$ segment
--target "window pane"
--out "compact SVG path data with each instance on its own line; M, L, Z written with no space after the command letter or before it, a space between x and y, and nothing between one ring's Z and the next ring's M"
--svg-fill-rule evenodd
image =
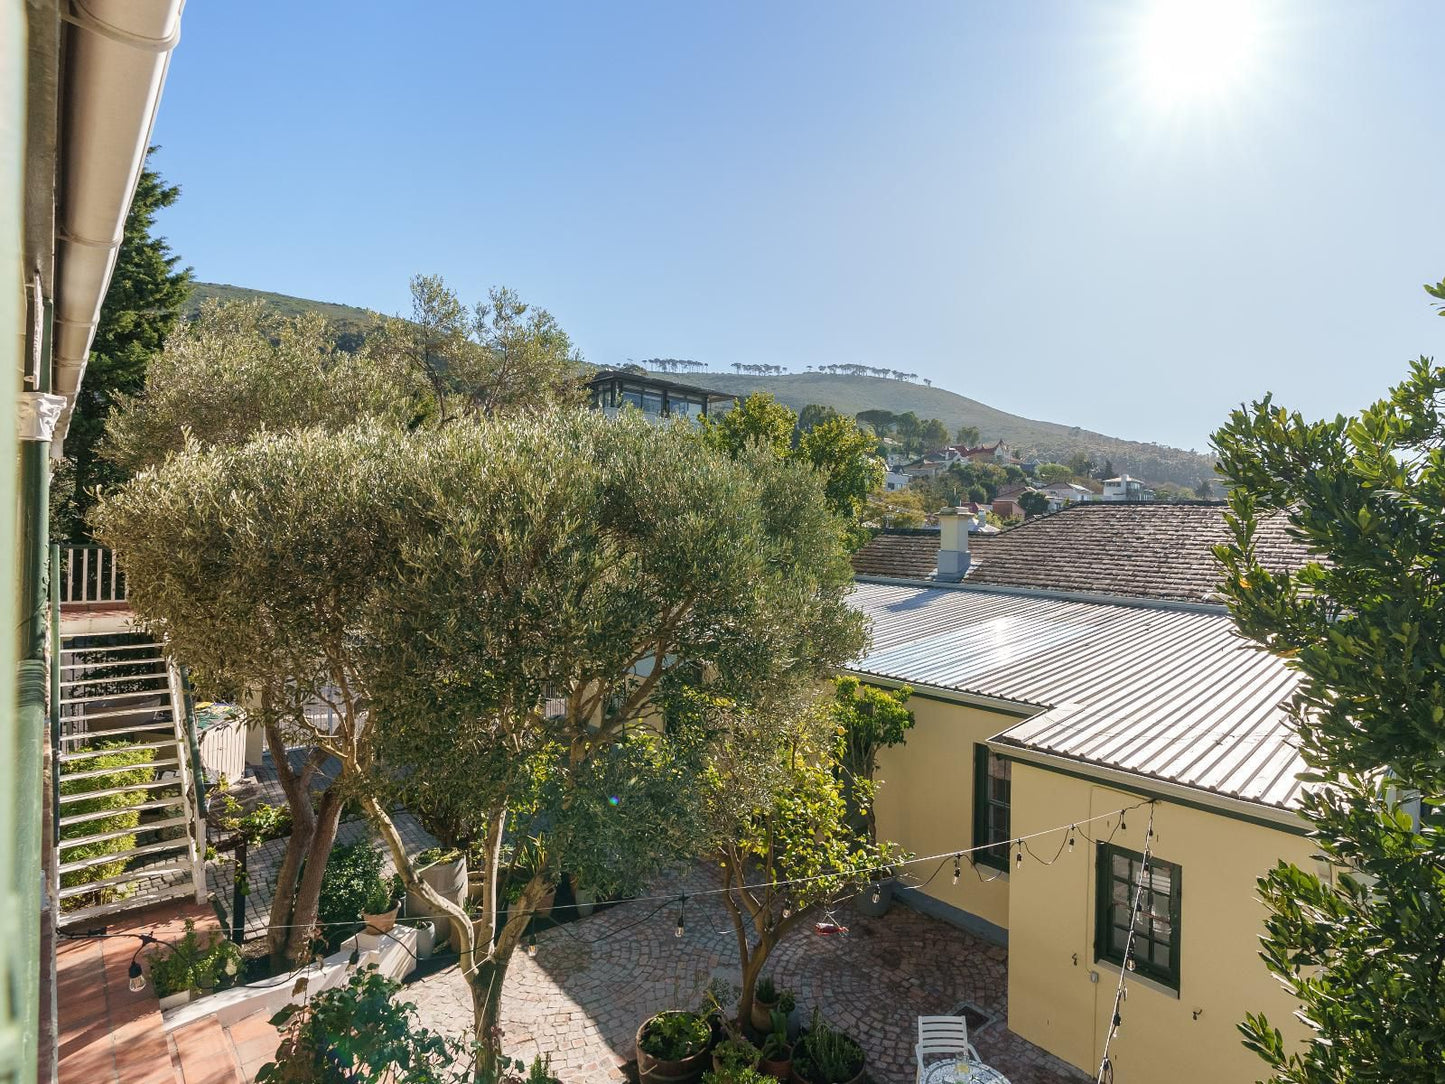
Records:
M1114 955L1122 956L1126 946L1128 935L1128 929L1115 926L1111 928L1110 946L1110 950Z
M1171 878L1169 869L1161 869L1156 865L1151 871L1152 890L1166 896L1171 892Z
M1127 879L1131 877L1131 864L1130 860L1127 856L1116 853L1112 857L1112 868L1115 876Z
M642 408L646 413L661 414L662 410L662 396L660 391L648 390L644 390L642 397Z
M1167 970L1171 967L1171 956L1169 946L1167 945L1157 945L1154 947L1153 962L1160 967Z
M1122 919L1127 917L1127 908L1130 903L1129 888L1123 881L1115 881L1112 894L1112 901L1116 906L1125 908L1125 913L1118 915Z
M620 404L628 404L641 408L643 403L641 390L637 388L624 386L621 392Z

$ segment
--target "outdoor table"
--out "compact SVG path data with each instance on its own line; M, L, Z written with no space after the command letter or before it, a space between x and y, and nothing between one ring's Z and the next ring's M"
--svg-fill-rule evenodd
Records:
M922 1084L1009 1084L1007 1078L997 1070L983 1063L962 1059L944 1058L926 1065L922 1078Z

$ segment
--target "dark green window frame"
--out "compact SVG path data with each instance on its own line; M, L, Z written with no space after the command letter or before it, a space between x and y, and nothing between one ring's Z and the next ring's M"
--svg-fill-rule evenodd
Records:
M1132 956L1133 971L1178 991L1180 983L1180 929L1182 878L1180 867L1151 855L1149 861L1149 881L1141 899L1141 911L1135 930ZM1121 966L1124 962L1123 946L1143 862L1143 854L1106 843L1097 844L1095 946L1095 960Z
M973 862L998 870L1007 870L1011 835L1011 766L1009 760L991 751L985 744L974 744L974 807L973 846L987 849L973 851Z

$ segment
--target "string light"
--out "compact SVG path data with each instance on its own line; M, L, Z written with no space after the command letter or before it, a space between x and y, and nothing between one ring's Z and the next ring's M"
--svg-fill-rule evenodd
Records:
M872 904L878 904L881 899L881 889L875 885L870 896Z
M955 887L960 883L962 869L961 868L961 855L955 854L953 860L953 866L952 882Z
M1113 1066L1110 1054L1110 1046L1122 1025L1122 1006L1127 997L1127 976L1135 970L1137 965L1133 957L1134 944L1144 891L1150 882L1151 843L1153 836L1154 806L1150 801L1149 818L1131 912L1129 928L1126 934L1122 963L1109 1028L1106 1033L1101 1060L1096 1078L1096 1084L1112 1084L1114 1077ZM1124 815L1121 810L1119 827L1124 828Z
M1024 845L1022 841L1018 841L1015 861L1015 868L1018 869L1022 868L1024 857Z
M1070 827L1067 845L1069 853L1074 852L1075 840L1075 826L1071 825Z
M680 898L680 908L674 934L676 938L683 938L685 931L685 906L687 897L685 895Z
M538 944L535 932L529 936L526 946L526 952L529 957L535 958L538 951Z

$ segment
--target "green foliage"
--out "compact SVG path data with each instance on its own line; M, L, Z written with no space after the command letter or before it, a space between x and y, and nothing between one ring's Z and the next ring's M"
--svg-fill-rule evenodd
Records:
M756 984L754 990L755 999L764 1005L773 1005L777 1003L779 993L772 976L763 976Z
M1000 489L1006 485L1022 483L1026 477L1021 468L1014 465L967 461L953 463L935 478L916 480L910 487L918 492L925 507L932 510L942 507L956 506L971 501L987 503L992 501Z
M318 916L324 935L333 943L338 943L352 932L348 924L360 922L363 913L381 914L391 909L391 888L390 879L382 875L383 864L382 855L367 842L334 846L327 861L321 889Z
M154 750L116 748L116 751L85 759L80 765L87 770L105 770L106 774L90 778L62 780L60 790L63 796L124 787L136 787L154 780ZM68 816L113 811L111 816L62 827L59 834L61 841L96 834L139 828L140 812L134 808L152 795L136 789L128 793L96 796L65 804L64 810ZM64 858L67 862L123 853L136 847L136 834L127 835L64 849ZM116 876L125 871L127 860L119 859L113 862L61 874L61 886L67 887ZM114 890L101 890L96 893L70 897L62 902L62 909L73 909L115 899ZM125 743L99 742L76 747L73 752L112 748Z
M417 856L416 863L419 869L439 864L451 863L462 857L462 851L456 848L447 848L436 846L425 849Z
M278 432L316 426L335 430L373 416L402 426L430 412L429 392L402 359L379 349L349 353L338 349L326 323L316 314L282 317L257 302L224 304L207 304L198 318L177 328L148 369L143 394L119 395L105 441L104 454L125 475L160 462L194 440L204 447L239 446L264 431Z
M100 316L87 367L65 443L68 466L52 483L52 539L83 541L87 535L86 519L94 502L94 490L118 483L125 473L98 454L113 407L126 396L138 393L146 382L148 365L176 324L190 288L190 269L176 270L179 258L172 254L165 239L153 234L158 213L176 202L181 189L165 183L156 171L143 167L126 219L122 242Z
M1046 485L1059 482L1072 482L1076 476L1073 470L1068 465L1057 463L1043 462L1036 465L1034 469L1034 478L1039 484Z
M885 465L873 452L874 440L852 420L841 416L820 422L802 433L793 457L812 466L823 474L825 498L833 512L849 522L857 522L862 515L868 495L884 483Z
M797 421L797 428L800 433L805 433L824 422L833 420L841 417L837 411L831 407L814 404L807 404L798 412Z
M642 1050L663 1061L678 1061L698 1053L706 1048L712 1037L711 1027L703 1014L685 1011L662 1012L648 1020L641 1030L639 1045Z
M760 1055L759 1048L745 1038L739 1036L727 1038L716 1046L712 1052L717 1069L726 1073L735 1073L740 1070L756 1068Z
M373 965L353 973L347 985L324 991L301 1005L288 1005L270 1020L282 1033L275 1061L263 1066L256 1076L260 1084L429 1084L473 1084L474 1049L422 1027L414 1005L395 999L401 985L382 976ZM546 1062L535 1062L525 1084L551 1084ZM507 1082L524 1078L504 1077Z
M222 831L236 833L242 836L250 846L257 846L268 841L289 836L292 830L292 816L289 806L259 803L248 812L244 812L239 802L224 788L212 793L211 803L217 827Z
M925 510L918 491L908 488L890 491L885 490L880 487L869 494L863 513L865 523L882 527L917 528L922 527L926 520Z
M1289 707L1308 772L1303 811L1323 855L1338 872L1332 881L1283 863L1258 882L1268 914L1261 958L1300 1006L1311 1039L1300 1048L1287 1041L1263 1014L1250 1014L1241 1026L1246 1045L1261 1055L1280 1084L1445 1080L1445 599L1440 588L1445 539L1445 371L1422 358L1388 397L1355 416L1311 423L1266 399L1235 411L1214 438L1230 490L1231 543L1216 550L1224 568L1223 590L1240 631L1286 661L1303 679ZM1259 522L1278 514L1319 559L1290 572L1266 568L1257 547Z
M1018 500L1019 507L1024 513L1026 517L1032 517L1046 513L1049 508L1049 501L1046 495L1033 489L1021 494Z
M182 939L171 945L164 946L150 956L150 975L158 998L187 990L208 991L233 985L242 973L243 961L239 947L216 931L203 939L196 931L193 919L186 919Z
M957 428L954 438L955 444L971 447L977 447L981 441L981 434L979 428L973 425L964 425Z
M702 1076L702 1084L775 1084L774 1079L762 1073L752 1065L722 1067L709 1071Z
M835 759L855 830L870 840L874 837L871 813L873 784L879 750L903 743L915 721L913 713L906 705L912 691L907 686L892 690L862 683L855 677L841 676L835 679L835 693L830 715L836 728Z
M701 431L714 446L736 457L751 445L757 444L770 451L779 459L790 456L797 417L791 410L776 401L771 395L753 394L721 415L705 417L701 423Z
M832 1028L823 1021L819 1012L815 1006L809 1026L801 1035L794 1051L794 1072L809 1084L844 1084L860 1073L864 1063L864 1053L857 1041L843 1032Z

